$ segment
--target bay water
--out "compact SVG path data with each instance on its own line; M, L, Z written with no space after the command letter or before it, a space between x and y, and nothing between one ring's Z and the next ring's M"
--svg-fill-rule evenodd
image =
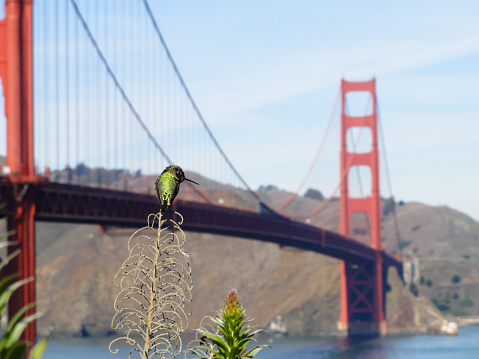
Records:
M273 347L264 349L254 358L263 359L327 359L331 358L338 359L397 359L401 358L410 359L466 359L479 358L479 326L460 328L459 336L441 336L425 335L403 336L392 336L374 339L353 344L348 342L345 338L320 338L316 337L294 338L283 337L279 338L260 338L257 344L267 344ZM130 348L126 345L120 345L118 354L111 354L108 349L108 345L111 339L105 338L98 339L88 338L64 340L51 339L42 359L120 359L127 358ZM183 355L177 357L183 358Z

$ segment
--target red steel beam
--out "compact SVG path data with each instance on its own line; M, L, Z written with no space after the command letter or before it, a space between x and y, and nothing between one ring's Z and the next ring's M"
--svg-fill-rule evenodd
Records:
M33 109L32 68L32 0L5 0L5 18L0 25L0 70L5 100L5 113L7 120L7 153L6 164L10 169L10 180L15 184L10 197L10 206L12 210L8 218L8 229L14 232L11 239L18 244L9 247L10 253L20 248L20 254L8 265L7 273L18 273L21 279L30 278L34 279L14 292L9 303L9 318L13 317L20 309L27 304L35 302L35 247L34 234L35 195L30 182L36 182L33 163ZM25 340L33 342L36 336L36 322L29 324L22 335ZM27 311L26 316L35 314L35 308Z

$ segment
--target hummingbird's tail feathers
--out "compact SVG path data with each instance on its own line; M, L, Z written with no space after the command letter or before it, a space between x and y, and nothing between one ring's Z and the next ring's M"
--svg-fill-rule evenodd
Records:
M171 213L173 212L172 207L171 205L167 205L161 204L160 207L160 212L163 213Z

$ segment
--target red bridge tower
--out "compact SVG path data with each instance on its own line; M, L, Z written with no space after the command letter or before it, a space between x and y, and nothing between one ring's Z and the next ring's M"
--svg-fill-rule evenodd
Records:
M362 212L368 214L371 227L371 245L376 251L376 262L365 261L356 263L341 261L341 311L339 325L340 329L347 329L350 336L364 336L385 335L387 330L384 312L383 289L383 251L381 247L381 223L379 177L379 162L377 120L377 102L375 86L375 78L365 82L348 82L343 79L341 85L342 100L341 123L341 162L340 232L342 236L350 237L350 222L353 214ZM348 183L348 176L350 169L355 166L368 166L371 171L371 197L353 198L349 196ZM368 127L371 132L372 144L371 151L366 153L352 153L347 150L347 131L353 127ZM364 116L349 116L345 110L347 92L368 92L372 99L372 113Z
M1 198L0 202L6 202L8 209L8 230L14 232L8 240L16 242L16 246L9 246L10 254L17 249L21 250L20 255L14 258L8 265L8 273L13 274L19 274L19 280L30 278L33 280L14 291L10 300L8 317L12 318L24 305L35 302L35 245L34 236L35 226L34 222L35 206L35 186L38 182L34 169L33 160L33 128L32 57L32 0L5 0L5 19L0 21L0 73L5 101L5 112L7 120L7 151L6 164L10 171L9 180L13 183L14 192L7 198ZM23 334L23 338L31 342L36 338L36 323L29 323ZM29 316L35 313L35 308L30 308L25 315Z

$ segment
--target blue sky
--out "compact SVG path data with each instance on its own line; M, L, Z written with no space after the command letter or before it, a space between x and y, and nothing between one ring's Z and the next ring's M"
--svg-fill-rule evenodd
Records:
M154 11L174 58L200 108L226 152L252 187L271 183L288 190L294 190L306 173L325 130L342 77L352 81L376 78L379 104L393 193L397 200L418 201L433 205L446 205L464 212L479 221L479 139L479 3L472 1L409 1L397 2L365 1L361 2L291 1L191 2L155 4ZM315 187L329 195L339 180L339 122L336 114L335 122L316 167L304 188ZM382 194L389 195L382 165ZM357 104L358 115L365 106Z
M479 158L479 3L474 1L409 1L395 2L373 1L249 1L233 2L205 1L162 2L150 0L150 4L177 65L203 115L229 158L253 189L269 183L290 191L295 190L308 169L326 129L342 77L350 81L367 80L376 76L378 100L393 193L397 200L418 201L433 205L446 205L464 212L479 221ZM300 193L311 187L319 189L326 195L331 194L339 180L339 121L337 108L334 122L316 167ZM351 98L350 108L353 113L362 114L366 105L360 99ZM383 161L381 175L382 196L389 196ZM367 135L361 135L362 143L368 140Z

